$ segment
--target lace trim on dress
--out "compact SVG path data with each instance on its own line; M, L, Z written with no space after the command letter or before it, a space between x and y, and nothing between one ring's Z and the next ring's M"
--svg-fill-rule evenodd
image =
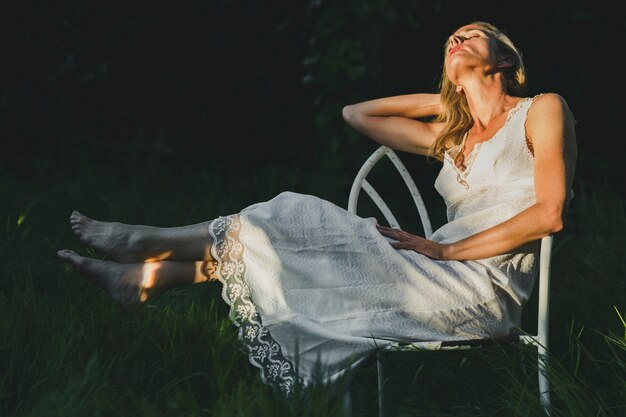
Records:
M467 158L466 168L463 170L459 169L455 161L456 157L465 150L465 144L469 131L467 131L464 135L461 143L453 147L448 150L444 151L444 157L447 157L457 175L457 181L468 189L470 188L466 179L469 174L471 166L478 155L480 149L484 143L492 141L498 137L506 128L514 114L520 109L523 102L530 100L534 100L536 96L523 98L512 108L508 112L505 122L491 138L485 141L476 143ZM450 156L451 151L455 151L458 147L459 149L454 158ZM463 163L463 156L460 162Z
M287 397L291 396L293 388L296 383L302 383L302 379L296 374L292 362L285 358L279 345L271 335L268 329L262 325L257 309L250 297L250 290L246 280L247 267L242 260L244 247L239 238L239 232L241 228L239 213L225 217L221 216L209 223L208 228L213 241L211 245L211 254L218 264L215 272L218 279L223 284L222 297L230 307L229 317L234 324L239 327L238 338L249 350L249 362L260 369L263 382L272 384L278 387Z
M531 155L534 159L534 148L529 136L528 135L526 129L525 120L524 122L523 129L524 133L527 150ZM541 93L537 94L531 98L531 105L533 104L532 103L536 98L541 96L545 94L546 93Z

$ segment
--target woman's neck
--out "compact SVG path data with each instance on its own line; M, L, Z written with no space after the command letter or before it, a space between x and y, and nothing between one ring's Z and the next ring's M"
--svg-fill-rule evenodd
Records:
M492 121L498 121L501 116L515 106L520 99L517 97L509 96L500 85L487 86L483 85L478 88L467 87L463 87L472 117L474 121L474 125L472 129L474 129L476 133L480 133L488 129Z

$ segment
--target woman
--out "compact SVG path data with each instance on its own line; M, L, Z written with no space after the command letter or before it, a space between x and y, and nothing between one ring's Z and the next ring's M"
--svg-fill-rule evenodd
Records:
M215 280L223 282L223 298L231 307L230 317L239 328L239 338L249 349L251 363L261 368L262 380L276 384L289 396L296 381L307 383L320 376L330 383L390 340L452 340L507 336L519 326L521 309L533 288L532 275L539 239L562 229L565 223L576 162L575 121L562 96L552 93L524 98L525 74L521 54L505 34L489 23L475 22L457 29L447 40L439 94L411 94L372 100L344 107L342 116L352 127L377 142L398 150L432 156L444 163L434 185L446 201L449 221L426 239L376 224L375 219L360 217L315 196L285 192L266 202L254 204L237 213L191 226L163 228L94 221L77 212L71 213L70 224L80 241L111 256L115 262L86 258L66 249L58 252L61 258L104 290L122 306L144 301L166 289L185 284ZM316 375L316 363L323 365L322 373ZM436 115L434 122L418 120Z

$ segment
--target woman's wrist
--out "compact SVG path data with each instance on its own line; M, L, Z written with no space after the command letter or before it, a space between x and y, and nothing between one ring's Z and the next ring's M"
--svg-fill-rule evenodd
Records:
M344 111L354 112L364 116L398 116L412 118L428 117L438 115L441 109L439 94L433 93L415 93L409 94L385 97L365 101L347 106Z
M455 252L456 248L453 242L448 244L443 244L442 253L442 260L455 260Z

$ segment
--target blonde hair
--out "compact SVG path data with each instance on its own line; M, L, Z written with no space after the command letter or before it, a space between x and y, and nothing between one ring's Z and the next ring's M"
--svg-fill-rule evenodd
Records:
M444 126L432 146L432 153L437 160L444 161L444 151L461 143L464 135L473 125L473 121L465 95L456 92L456 86L448 78L444 63L442 67L441 79L439 85L440 100L442 107L442 112L435 118L435 122L443 122ZM506 94L514 96L523 96L526 91L526 73L522 58L522 53L502 30L489 23L481 21L475 21L469 24L476 26L496 42L492 43L496 56L511 56L514 60L513 66L503 69L504 87ZM450 40L448 39L444 46L444 60Z

